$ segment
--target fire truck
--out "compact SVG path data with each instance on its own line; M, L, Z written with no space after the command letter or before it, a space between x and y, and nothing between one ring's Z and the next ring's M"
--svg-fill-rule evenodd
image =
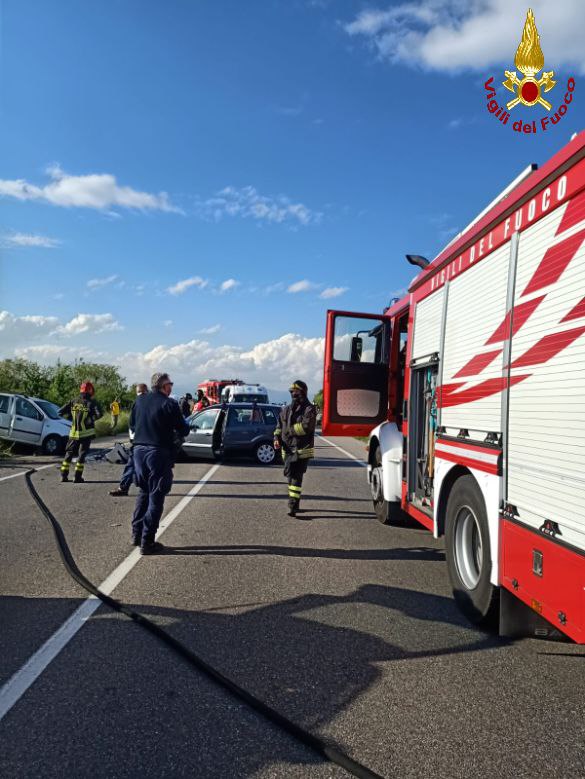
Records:
M410 516L438 537L444 536L447 565L455 600L469 619L478 624L499 624L501 635L559 637L585 642L585 134L581 132L541 168L529 167L430 263L420 256L406 256L422 268L403 299L396 300L381 314L328 311L325 349L323 434L368 437L367 472L375 513L382 524L397 524Z
M244 385L243 381L239 379L208 379L198 384L197 389L201 389L203 392L209 399L211 403L220 403L222 394L225 387L232 385Z

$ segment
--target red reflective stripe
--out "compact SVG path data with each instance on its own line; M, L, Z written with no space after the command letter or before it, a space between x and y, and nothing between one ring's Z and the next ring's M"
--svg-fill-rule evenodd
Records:
M563 322L568 321L579 318L585 316L585 297L560 321Z
M477 461L471 458L467 458L459 455L436 451L436 459L441 459L456 463L461 465L494 475L499 475L499 468L497 462L495 464Z
M476 375L489 365L502 351L502 349L498 349L483 354L477 355L470 360L459 372L455 374L453 378L458 378L468 376Z
M485 381L464 390L457 391L455 390L463 384L454 384L444 385L438 394L438 406L442 408L450 407L466 403L485 398L500 392L506 388L507 382L505 377L497 377ZM528 378L532 374L526 374L519 376L514 376L510 378L510 387Z
M558 228L557 231L557 235L576 225L585 218L585 190L583 190L568 203Z
M520 329L531 315L538 305L545 299L544 295L515 306L513 310L513 329L511 335L515 335ZM508 312L503 321L486 343L486 345L502 342L510 337L510 312Z
M580 247L585 237L585 228L574 235L549 248L546 252L542 260L521 296L529 294L556 282L560 277Z
M544 337L535 344L516 360L512 363L511 368L515 368L544 363L551 359L568 346L585 332L585 327L580 327L570 330L551 334Z
M462 441L448 440L441 438L437 438L437 446L441 445L457 447L465 450L493 454L495 458L500 455L501 449L495 449L487 446L482 446L477 444L467 443Z

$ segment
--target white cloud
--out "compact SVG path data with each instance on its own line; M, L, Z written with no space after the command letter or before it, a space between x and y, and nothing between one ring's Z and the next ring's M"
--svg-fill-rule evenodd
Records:
M55 330L53 334L69 337L87 333L96 334L103 332L123 330L122 326L115 319L112 314L79 314L63 325L58 326Z
M202 289L206 287L208 283L207 281L198 276L197 276L182 280L167 288L167 292L172 295L179 295L184 293L192 286Z
M115 176L111 174L91 174L75 176L65 173L58 164L54 164L45 169L51 181L44 185L32 184L23 179L9 180L0 180L0 196L9 197L23 201L35 200L63 207L76 207L87 208L114 213L111 209L122 208L145 211L181 212L178 208L171 203L166 192L154 194L119 185Z
M102 352L97 351L88 347L70 346L59 344L44 344L19 347L14 349L14 356L45 364L54 364L59 360L63 362L73 362L82 358L86 361L105 362L109 361L109 356Z
M222 282L220 286L220 290L222 293L236 288L240 286L240 282L232 278L231 278Z
M163 323L163 324L165 327L169 327L173 325L173 320L165 320Z
M221 329L221 325L219 323L215 325L204 328L203 328L198 332L201 334L210 335L218 333Z
M272 196L261 195L253 186L247 186L239 189L229 185L213 197L197 203L197 211L202 217L219 221L225 216L246 218L273 223L290 223L304 226L321 222L322 213L312 210L301 203L293 203L290 198L284 195Z
M317 285L307 280L302 280L292 284L287 287L287 292L292 294L314 290L317 286Z
M22 344L27 344L32 341L40 339L49 335L59 323L58 318L53 316L39 316L33 315L17 316L7 311L0 311L0 340L2 344L2 353L8 355L11 350Z
M212 375L241 376L249 381L262 383L276 390L285 390L297 375L308 382L311 393L322 387L322 374L324 339L303 337L292 333L246 348L230 345L215 346L205 340L195 339L186 343L160 344L148 350L117 353L102 351L94 346L94 334L110 328L117 329L117 323L113 322L110 315L79 315L66 324L59 327L57 317L28 316L17 317L7 312L0 312L0 337L2 341L2 357L17 356L52 365L58 359L69 362L80 358L118 365L128 382L146 380L154 371L163 370L170 372L175 382L184 387L192 387L200 380ZM76 345L60 339L64 335L78 334L80 338ZM219 325L207 327L207 334L217 333Z
M129 382L138 381L158 370L168 371L177 385L192 386L195 381L214 375L228 375L241 376L250 381L262 383L274 389L285 390L295 376L301 376L308 382L310 393L317 391L322 385L322 375L324 338L307 338L292 334L286 334L276 339L258 344L249 349L227 345L214 347L205 341L194 340L187 343L172 345L161 344L146 352L129 352L117 357L114 361L121 366Z
M349 288L347 287L327 287L320 293L319 297L322 299L329 299L337 297L345 293Z
M113 283L118 279L118 275L112 275L102 278L96 278L88 280L86 286L90 289L95 290L104 287Z
M44 236L20 233L16 233L8 234L0 237L0 247L5 248L35 247L48 248L56 248L62 243L59 240Z
M380 58L411 67L447 72L466 70L485 72L487 68L493 66L513 68L514 55L519 44L528 8L524 0L424 0L418 3L407 1L382 9L363 10L344 28L349 35L363 37L374 47ZM530 4L533 9L547 69L577 68L585 74L585 49L582 42L582 34L585 24L585 3L581 0L560 0L554 4L546 0L533 0Z

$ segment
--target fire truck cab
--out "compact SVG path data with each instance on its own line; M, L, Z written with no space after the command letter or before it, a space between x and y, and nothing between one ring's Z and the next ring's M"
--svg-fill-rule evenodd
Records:
M581 133L539 170L532 165L501 194L416 277L404 298L396 301L382 314L328 311L325 349L323 431L325 435L369 436L367 470L375 514L385 524L398 523L408 514L445 541L447 563L455 599L468 618L481 625L499 620L502 635L566 636L585 644L585 228L585 133Z

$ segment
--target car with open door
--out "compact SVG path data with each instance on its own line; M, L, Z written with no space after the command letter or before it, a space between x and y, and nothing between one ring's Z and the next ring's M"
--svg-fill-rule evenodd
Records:
M182 446L182 451L187 457L212 460L239 457L252 457L260 465L270 465L281 461L280 453L275 450L273 445L274 431L278 425L280 407L272 404L252 403L232 403L211 406L194 414L187 420L191 429Z
M58 413L59 407L55 404L43 399L30 397L14 393L0 393L0 438L11 443L27 444L39 448L44 454L57 455L63 453L68 438L71 422L60 417Z

